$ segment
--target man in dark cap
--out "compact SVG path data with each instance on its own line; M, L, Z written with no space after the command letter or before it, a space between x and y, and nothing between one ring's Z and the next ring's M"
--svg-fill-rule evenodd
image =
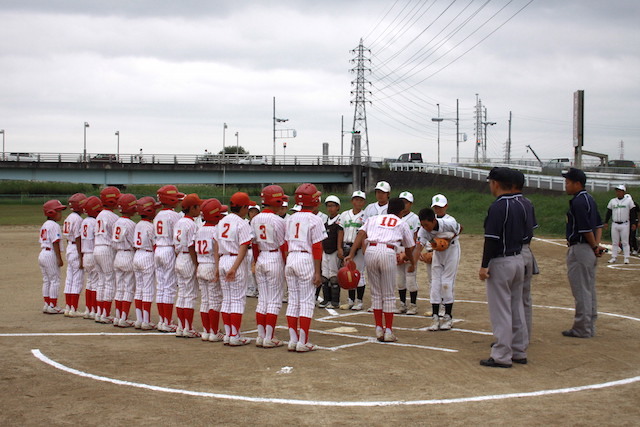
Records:
M566 238L568 243L567 264L568 278L575 301L575 314L572 328L561 333L567 337L589 338L595 336L595 325L597 317L596 276L597 258L601 256L603 252L599 245L601 237L603 224L595 202L592 196L585 191L586 175L581 169L571 168L561 175L565 178L565 189L567 194L574 196L569 202L569 209L567 213Z
M490 171L488 178L491 194L497 198L489 208L485 222L485 236L482 263L479 272L479 278L486 281L487 300L495 343L492 347L490 358L481 360L480 365L490 367L510 368L512 363L527 364L528 334L525 319L523 300L524 262L521 253L522 245L526 235L526 212L524 206L513 193L514 177L513 171L508 168L495 168Z

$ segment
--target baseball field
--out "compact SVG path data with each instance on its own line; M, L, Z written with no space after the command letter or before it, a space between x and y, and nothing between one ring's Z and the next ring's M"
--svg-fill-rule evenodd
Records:
M599 315L597 336L592 339L564 338L560 332L571 326L573 301L566 278L564 255L567 250L561 240L536 240L531 244L542 272L533 279L534 332L528 354L529 364L506 369L480 367L479 359L488 357L491 337L484 286L477 277L482 241L481 236L461 235L462 256L454 306L454 330L426 332L430 319L423 315L429 309L425 267L420 266L419 316L397 315L394 325L399 342L382 344L373 340L372 313L316 309L310 338L321 350L305 354L289 353L286 348L264 349L248 346L236 348L159 333L115 328L88 320L41 314L41 278L37 263L37 226L3 226L0 256L2 260L0 346L2 354L0 420L1 425L32 425L46 423L56 425L209 425L213 424L316 425L385 425L400 423L424 425L554 424L567 425L636 425L640 417L640 289L638 278L640 259L633 257L630 265L607 265L604 257L598 269ZM242 328L249 337L256 337L253 311L257 300L249 297ZM286 340L288 331L281 327L276 334ZM286 325L281 315L279 325Z

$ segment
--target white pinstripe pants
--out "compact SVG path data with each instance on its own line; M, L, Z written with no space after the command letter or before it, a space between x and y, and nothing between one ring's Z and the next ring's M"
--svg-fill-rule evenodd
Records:
M365 253L366 270L371 291L373 309L381 309L385 312L393 312L395 309L395 296L394 296L396 272L396 258L395 251L383 245L379 244L376 246L369 246Z
M135 283L134 262L133 264L134 255L134 251L121 251L116 252L114 263L114 267L116 276L116 287L115 300L132 302L135 292Z
M64 292L66 294L80 294L82 290L84 282L84 270L80 268L80 260L76 245L74 244L69 244L66 254L67 264L65 285Z
M220 282L214 281L215 277L216 267L214 263L202 263L198 265L197 273L197 277L201 295L201 299L200 312L208 312L209 310L213 310L220 312L221 309L223 296Z
M99 245L94 247L94 258L96 262L97 270L100 279L97 291L97 301L112 301L114 298L116 290L114 264L115 252L112 247L105 245Z
M174 303L177 290L177 285L175 273L175 263L176 257L173 246L158 246L155 251L156 279L157 283L156 302L159 303L172 304Z
M39 265L43 278L43 284L42 291L43 297L58 298L60 283L60 269L57 263L57 259L54 251L49 249L49 251L42 249L39 255L38 260Z
M256 312L263 314L279 314L282 306L282 302L284 291L284 262L280 251L274 252L266 252L261 252L256 262L256 270L255 275L259 293L258 301Z
M154 253L143 250L137 250L133 260L134 264L134 269L136 281L136 289L134 299L141 300L144 302L152 302L155 294L155 268Z
M86 289L92 291L97 291L99 284L100 279L98 273L95 260L93 253L83 253L83 266L85 271L86 279Z
M197 296L196 273L196 267L189 253L180 252L177 257L175 270L178 286L178 295L176 303L176 307L193 309L194 307Z
M312 318L315 306L315 286L313 283L313 278L315 270L312 254L301 252L290 252L287 258L285 270L285 275L288 287L288 305L286 315L293 317L307 317Z
M227 313L243 314L245 309L247 285L246 276L246 268L244 268L242 263L236 271L234 281L228 282L225 278L228 270L232 267L236 260L236 256L223 255L220 259L219 273L223 297L221 311Z

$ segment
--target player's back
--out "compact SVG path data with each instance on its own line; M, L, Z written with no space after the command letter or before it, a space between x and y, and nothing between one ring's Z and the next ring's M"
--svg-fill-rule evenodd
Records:
M290 252L297 251L301 251L312 252L312 245L325 239L327 235L322 219L310 212L302 211L291 216L287 219L285 240L288 242L288 248Z
M173 232L175 223L180 219L180 214L172 209L164 209L159 211L154 219L154 230L156 238L156 246L173 246Z
M105 209L98 214L96 218L95 243L96 246L103 245L112 246L112 239L113 227L115 223L118 219L118 215L111 211Z
M186 216L181 218L176 222L174 226L173 239L173 244L177 251L187 251L192 244L194 240L197 229L194 219Z
M215 244L214 244L217 226L210 224L205 224L197 230L195 236L195 247L198 263L202 264L205 263L215 263Z
M261 212L253 218L251 222L254 238L254 243L258 244L260 251L271 251L279 249L284 243L286 227L286 221L274 213L265 212Z

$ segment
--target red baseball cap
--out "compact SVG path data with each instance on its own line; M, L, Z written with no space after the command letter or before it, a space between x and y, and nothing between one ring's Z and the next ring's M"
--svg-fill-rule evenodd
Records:
M191 193L184 197L184 198L181 203L182 209L187 209L193 206L202 205L203 202L196 193Z
M244 206L255 206L257 202L254 202L250 199L248 194L244 192L235 192L231 197L230 202L231 206L241 207Z

